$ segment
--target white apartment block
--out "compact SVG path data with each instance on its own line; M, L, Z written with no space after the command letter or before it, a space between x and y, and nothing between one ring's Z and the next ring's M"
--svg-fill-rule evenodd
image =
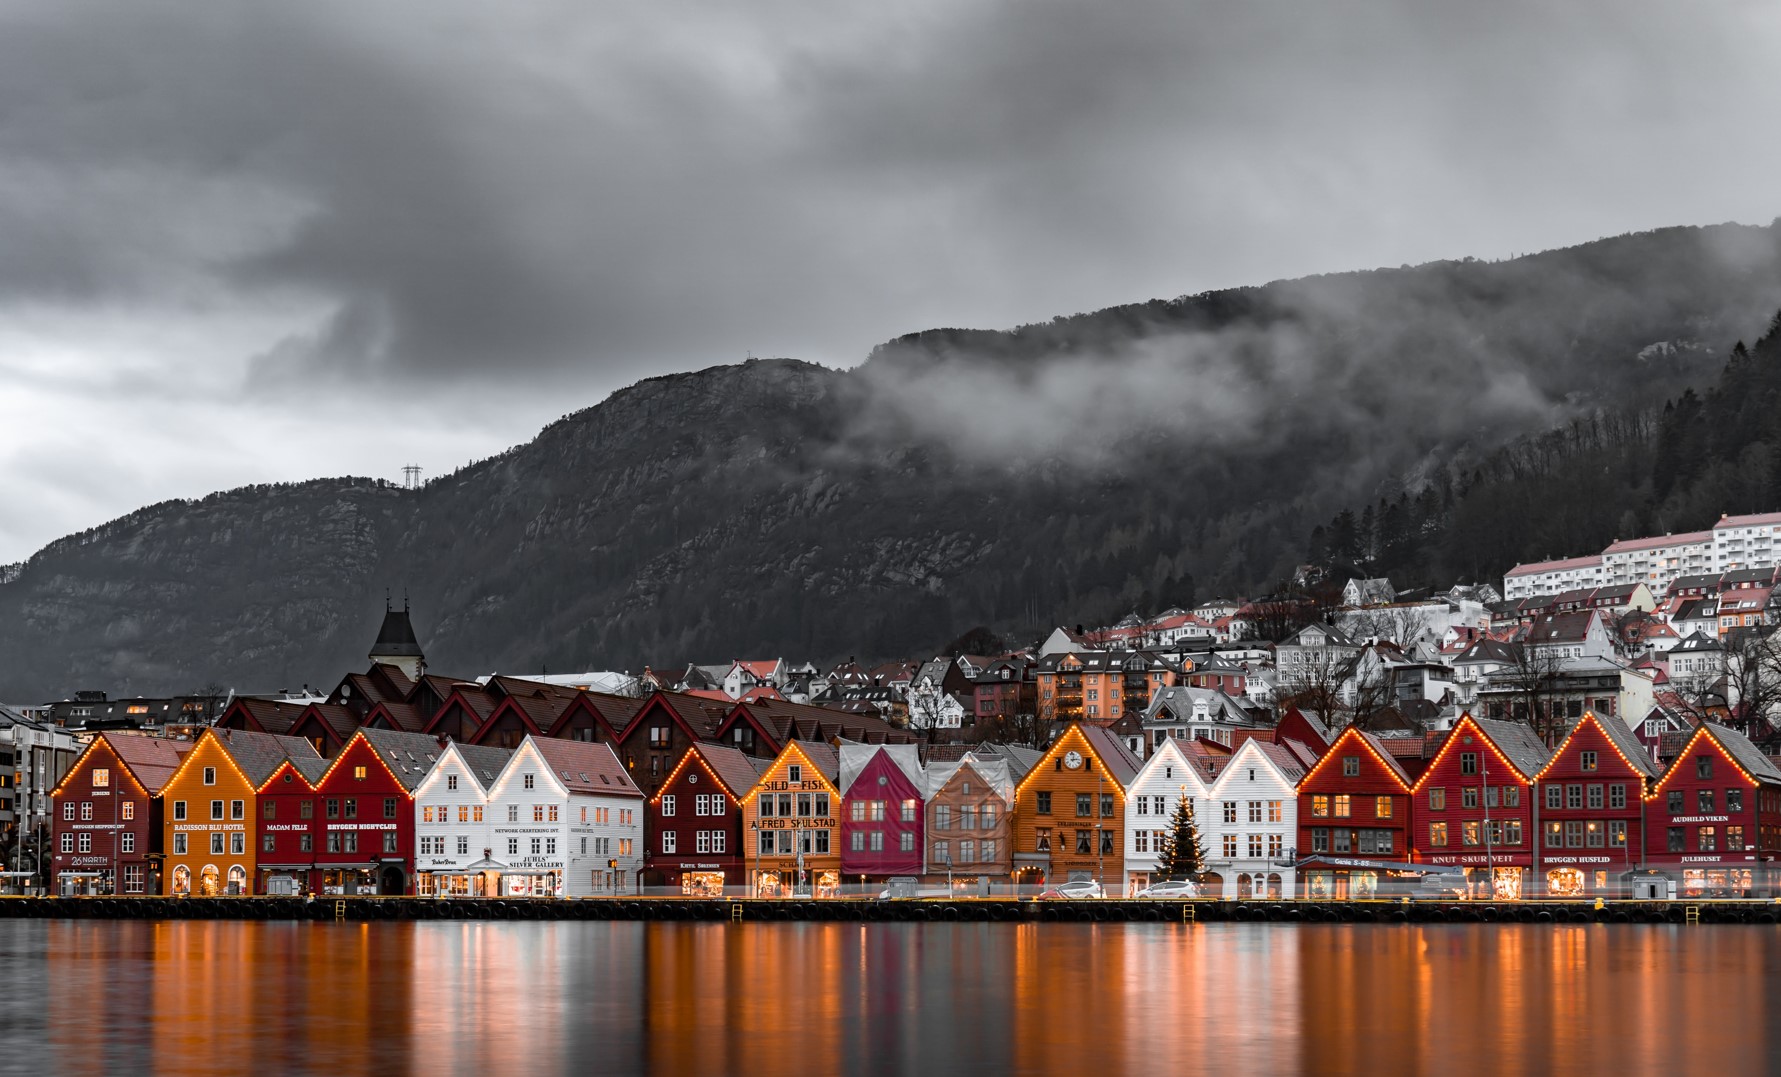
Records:
M1505 601L1515 601L1534 596L1559 594L1571 590L1604 586L1604 555L1586 556L1518 565L1505 576L1503 593Z
M1742 569L1774 567L1781 552L1781 513L1737 516L1724 516L1711 528L1711 572L1722 573Z

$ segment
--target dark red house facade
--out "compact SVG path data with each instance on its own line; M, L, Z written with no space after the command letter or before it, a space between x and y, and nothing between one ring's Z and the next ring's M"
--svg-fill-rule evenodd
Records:
M1536 851L1536 891L1549 897L1586 898L1624 894L1624 876L1643 862L1646 788L1658 776L1657 769L1633 732L1620 717L1599 718L1594 712L1586 712L1535 777L1539 830Z
M1779 893L1774 859L1781 850L1781 772L1740 732L1712 723L1700 724L1653 788L1646 806L1648 826L1645 846L1648 865L1676 883L1676 897L1692 898L1770 896Z
M51 886L56 894L160 894L159 861L162 828L160 791L192 743L161 738L105 733L94 738L52 792L51 855Z
M257 790L254 840L257 851L254 894L299 894L320 891L320 882L311 876L316 864L316 848L325 843L315 785L329 769L326 759L285 759Z
M689 896L721 896L725 888L747 885L747 851L742 829L740 804L771 760L757 760L730 746L697 741L689 746L645 807L645 885L675 888Z
M345 745L315 785L318 822L312 886L320 893L406 894L412 892L415 821L413 791L435 763L441 748L433 736L361 727Z
M1298 850L1302 858L1298 876L1301 896L1316 899L1368 898L1377 894L1381 875L1409 862L1411 855L1412 782L1407 774L1375 736L1349 726L1298 785Z
M1494 900L1510 900L1532 895L1536 825L1532 788L1533 776L1543 769L1551 753L1528 726L1519 723L1477 718L1462 714L1413 788L1414 859L1419 863L1462 868L1468 896Z

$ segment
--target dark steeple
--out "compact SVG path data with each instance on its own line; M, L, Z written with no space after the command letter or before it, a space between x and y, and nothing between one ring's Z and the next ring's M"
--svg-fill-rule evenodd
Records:
M402 610L387 609L376 641L368 656L374 661L396 658L422 658L423 654L412 625L406 605Z

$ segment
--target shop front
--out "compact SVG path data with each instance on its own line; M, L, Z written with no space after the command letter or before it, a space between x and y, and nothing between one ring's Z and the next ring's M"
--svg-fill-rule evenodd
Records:
M105 871L80 870L58 872L57 877L57 891L60 896L96 896L111 893L109 873Z
M297 896L308 892L311 864L260 864L261 884L260 893L276 896Z
M563 896L563 876L561 870L537 871L523 871L515 873L511 872L501 877L501 895L507 897L559 898Z
M1505 851L1498 853L1468 853L1429 856L1429 866L1458 868L1462 878L1460 885L1464 899L1480 901L1513 901L1536 896L1535 879L1531 853Z
M1463 869L1458 866L1358 860L1314 855L1298 862L1295 868L1299 895L1306 900L1331 901L1390 899L1406 897L1454 896L1460 892L1464 883ZM1255 878L1252 873L1250 880L1251 893L1255 892Z
M332 864L316 872L320 879L319 892L326 895L375 895L379 893L377 864L372 863L355 864Z
M1614 857L1604 855L1592 856L1549 856L1542 856L1538 874L1543 885L1543 896L1556 899L1581 900L1619 896L1625 888L1621 876L1625 870L1616 871Z

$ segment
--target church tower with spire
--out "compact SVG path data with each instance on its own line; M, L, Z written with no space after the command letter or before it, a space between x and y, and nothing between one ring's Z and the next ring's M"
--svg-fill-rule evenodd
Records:
M425 668L425 659L413 628L406 599L403 608L398 611L386 603L386 612L376 641L368 655L370 662L393 665L401 669L410 680L418 680Z

